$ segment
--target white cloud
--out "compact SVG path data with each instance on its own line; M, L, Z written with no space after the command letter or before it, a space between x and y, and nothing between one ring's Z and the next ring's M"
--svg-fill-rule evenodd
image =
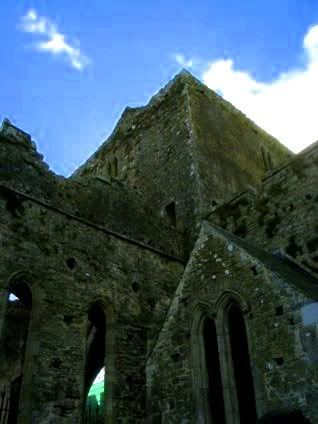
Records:
M36 43L35 46L38 50L50 53L54 55L63 55L69 62L72 67L78 70L81 70L90 63L89 59L83 55L79 47L71 44L65 40L65 35L60 32L55 24L45 17L40 17L34 9L30 9L27 14L22 17L19 27L22 31L41 35L45 39Z
M292 69L279 75L275 80L266 83L255 80L248 72L236 70L232 59L210 62L202 77L204 83L213 89L221 93L223 97L242 111L258 125L278 139L294 152L298 152L318 139L317 101L318 97L318 25L310 27L304 38L303 45L305 56L305 66L301 69Z
M181 65L182 67L189 68L193 67L194 64L194 60L192 59L186 60L184 56L185 55L180 54L176 54L175 57L175 61L176 59L177 63Z

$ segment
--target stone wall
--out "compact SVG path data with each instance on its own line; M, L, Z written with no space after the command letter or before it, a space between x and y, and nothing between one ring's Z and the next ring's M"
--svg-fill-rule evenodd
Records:
M184 257L184 243L183 235L175 228L168 225L165 219L159 219L152 209L152 205L148 205L137 190L131 188L112 178L90 178L71 180L60 177L49 171L47 166L43 161L43 157L37 153L34 147L22 142L18 143L15 138L4 137L0 132L0 141L1 145L0 156L1 167L0 178L1 189L4 194L7 188L12 187L17 194L13 196L12 205L25 198L32 199L53 210L58 210L69 216L96 226L107 232L115 234L129 241L145 245L145 247L172 256L180 258ZM19 213L17 205L15 213Z
M215 206L228 200L239 191L251 187L258 187L266 171L283 163L292 157L292 153L276 139L257 126L242 113L221 97L194 78L189 78L188 85L189 108L191 112L191 120L196 149L197 169L199 177L201 207L200 211L202 215Z
M109 389L106 401L108 422L142 423L146 416L145 369L146 355L160 329L172 296L183 271L182 249L175 229L150 226L151 218L137 208L138 196L126 206L126 211L131 211L131 216L123 214L124 190L116 189L117 197L112 194L113 186L103 182L93 185L86 182L83 188L79 182L68 182L55 176L42 166L34 149L7 138L1 140L1 177L0 216L2 258L0 268L0 330L6 331L9 304L8 295L15 282L25 282L31 287L33 300L24 368L19 423L36 422L80 422L84 388L84 375L89 307L98 301L106 313L106 378ZM14 380L16 371L12 368L0 371L0 384ZM161 248L139 241L141 237L159 244L163 239ZM8 362L5 351L1 349L1 365ZM116 224L116 211L122 231Z
M318 209L318 174L317 170L318 160L318 147L317 143L295 157L285 166L279 168L267 174L259 191L246 191L235 197L229 202L215 209L208 217L210 221L239 236L253 241L271 251L282 250L316 274L318 270L318 229L317 225Z
M216 322L227 422L235 423L239 422L237 405L235 401L234 378L230 378L232 360L225 342L227 336L224 324L224 311L228 301L235 301L243 312L248 335L250 358L256 398L257 417L273 410L299 409L315 423L318 418L318 341L317 336L318 320L317 315L307 322L303 320L303 309L317 304L313 303L312 296L290 284L280 272L250 254L235 242L236 238L230 240L216 229L204 224L192 255L187 266L154 349L147 361L148 411L151 422L188 423L208 423L207 412L202 403L208 387L204 380L205 368L200 351L202 344L202 334L197 332L199 320L206 316L210 317ZM318 298L317 289L313 297ZM299 273L294 282L298 281Z

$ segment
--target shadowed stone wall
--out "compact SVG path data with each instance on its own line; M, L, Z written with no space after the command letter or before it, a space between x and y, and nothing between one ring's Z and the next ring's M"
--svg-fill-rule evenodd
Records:
M253 241L271 251L282 250L305 266L313 273L318 273L318 176L317 168L318 162L318 144L316 143L292 159L286 166L278 168L266 176L261 187L257 192L249 191L242 193L227 203L214 210L207 218L211 221L238 236Z

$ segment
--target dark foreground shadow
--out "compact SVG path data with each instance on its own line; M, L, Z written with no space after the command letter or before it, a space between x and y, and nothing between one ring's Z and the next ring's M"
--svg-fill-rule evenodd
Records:
M306 418L304 416L300 411L296 411L278 412L274 411L276 412L271 412L266 414L261 418L257 421L257 424L311 424L311 422Z

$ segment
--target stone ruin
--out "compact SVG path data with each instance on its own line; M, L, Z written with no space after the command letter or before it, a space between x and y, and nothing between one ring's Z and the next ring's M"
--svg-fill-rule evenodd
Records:
M273 422L318 423L318 143L296 155L258 127L239 111L188 73L183 70L144 107L126 108L109 139L68 179L50 171L29 135L5 120L0 130L0 273L0 423L86 423L85 404L88 391L96 375L105 366L105 391L103 423L248 424Z

